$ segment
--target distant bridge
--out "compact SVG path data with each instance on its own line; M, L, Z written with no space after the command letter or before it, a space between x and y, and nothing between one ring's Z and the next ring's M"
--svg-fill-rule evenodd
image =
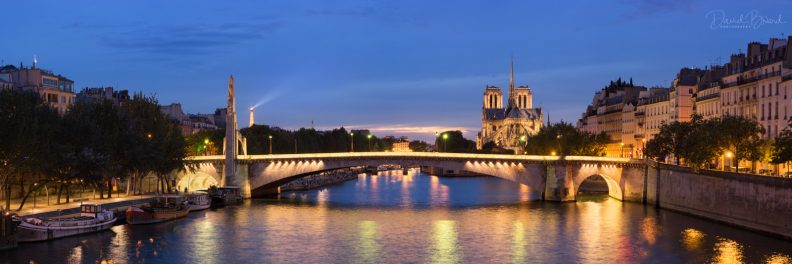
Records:
M189 170L179 173L178 179L212 178L215 182L241 186L247 197L257 197L277 192L277 187L291 180L324 171L360 166L369 166L374 167L387 164L396 164L405 167L417 167L432 168L436 171L461 170L501 178L527 186L530 191L532 200L575 201L581 183L588 178L597 175L605 179L608 185L610 196L622 200L642 202L646 199L646 165L643 161L624 158L594 157L586 156L547 156L421 152L349 152L343 153L293 154L259 155L241 155L237 157L237 174L232 178L223 178L225 156L196 156L187 158Z

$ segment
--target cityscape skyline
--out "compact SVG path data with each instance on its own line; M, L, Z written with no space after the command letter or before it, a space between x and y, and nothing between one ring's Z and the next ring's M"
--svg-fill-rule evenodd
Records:
M754 28L712 27L718 11L731 18L752 12L786 23L784 9L789 3L770 1L766 4L706 2L674 3L647 1L641 2L616 2L595 6L579 3L577 9L564 9L548 5L525 3L480 6L466 1L453 6L425 3L411 8L387 3L297 4L262 4L246 2L234 7L217 8L210 3L186 5L177 2L112 5L68 3L79 6L68 13L49 12L64 3L36 6L40 12L53 14L0 30L3 36L17 36L18 41L0 44L8 53L0 55L5 64L31 64L34 55L41 66L74 79L76 91L85 87L108 86L157 95L161 104L180 102L189 113L210 113L223 105L225 78L232 72L237 79L240 109L264 102L256 111L256 122L292 129L302 127L331 128L335 127L366 128L379 135L405 135L426 140L436 131L459 129L470 139L480 130L478 116L482 89L488 84L507 88L509 56L515 56L515 84L533 87L535 106L542 106L552 121L576 122L592 94L615 78L633 78L638 85L667 87L680 67L703 67L726 62L730 54L740 52L746 43L781 36L784 27L771 21ZM27 12L12 12L6 15L12 21L22 21ZM32 3L13 3L18 10L32 10ZM175 17L161 17L177 10L185 11ZM672 29L671 38L655 34ZM50 45L49 38L57 38L62 45ZM247 120L247 111L240 111L239 120ZM482 17L470 16L471 10L478 10ZM138 13L151 13L142 20ZM530 16L522 15L534 9Z

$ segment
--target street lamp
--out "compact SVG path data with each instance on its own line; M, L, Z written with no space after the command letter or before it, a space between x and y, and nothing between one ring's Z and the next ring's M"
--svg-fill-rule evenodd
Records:
M646 143L646 138L642 138L642 145L641 154L641 158L643 158L645 154L643 153L645 153Z
M370 134L367 135L368 143L368 149L370 153L371 151L371 141L372 135Z
M447 143L448 135L447 133L443 133L442 137L443 139L444 147L444 151L447 152Z
M722 157L722 162L721 160L722 166L722 170L727 171L725 166L725 162L724 157L731 159L731 158L733 155L734 154L730 151L726 151Z
M551 151L551 156L556 156L556 152L555 151Z
M354 152L354 133L352 132L350 132L350 134L351 142L350 140L351 146L351 152Z
M436 145L439 138L439 132L437 131L435 131L436 143ZM435 152L439 152L439 146L435 146Z
M273 136L271 135L268 136L269 142L269 153L271 156L272 152L272 140Z
M34 192L34 200L33 209L37 208L36 207L36 201L38 190L36 189ZM36 188L36 187L38 184L39 183L34 183L34 188Z
M527 142L527 137L526 135L522 135L520 138L520 140L523 144L523 150L521 151L525 152L525 150Z

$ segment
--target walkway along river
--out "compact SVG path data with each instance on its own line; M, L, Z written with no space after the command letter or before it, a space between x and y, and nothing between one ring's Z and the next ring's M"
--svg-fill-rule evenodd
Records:
M102 260L112 260L116 263L225 263L232 259L236 263L570 263L578 262L603 263L649 262L654 263L699 263L706 262L787 263L792 260L792 243L757 233L682 214L633 203L624 203L602 196L583 198L574 203L530 202L526 189L515 183L492 177L444 178L422 174L361 176L354 180L316 190L284 193L279 199L253 199L240 206L193 213L184 219L160 224L136 226L119 225L106 232L68 238L46 243L24 244L15 250L0 253L0 263L18 263L32 261L39 263L95 263Z

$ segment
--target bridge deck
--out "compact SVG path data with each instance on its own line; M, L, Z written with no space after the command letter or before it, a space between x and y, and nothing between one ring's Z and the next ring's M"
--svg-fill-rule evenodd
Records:
M322 153L300 154L283 154L261 155L240 155L236 158L241 161L246 160L256 161L279 160L298 160L321 159L344 159L349 158L354 159L377 158L411 158L450 159L461 159L478 160L519 161L545 162L564 161L596 162L609 163L630 163L641 162L639 160L624 158L586 156L556 156L522 155L484 154L428 152L343 152L341 153ZM222 161L226 157L222 155L212 155L210 156L194 156L186 158L189 161Z

